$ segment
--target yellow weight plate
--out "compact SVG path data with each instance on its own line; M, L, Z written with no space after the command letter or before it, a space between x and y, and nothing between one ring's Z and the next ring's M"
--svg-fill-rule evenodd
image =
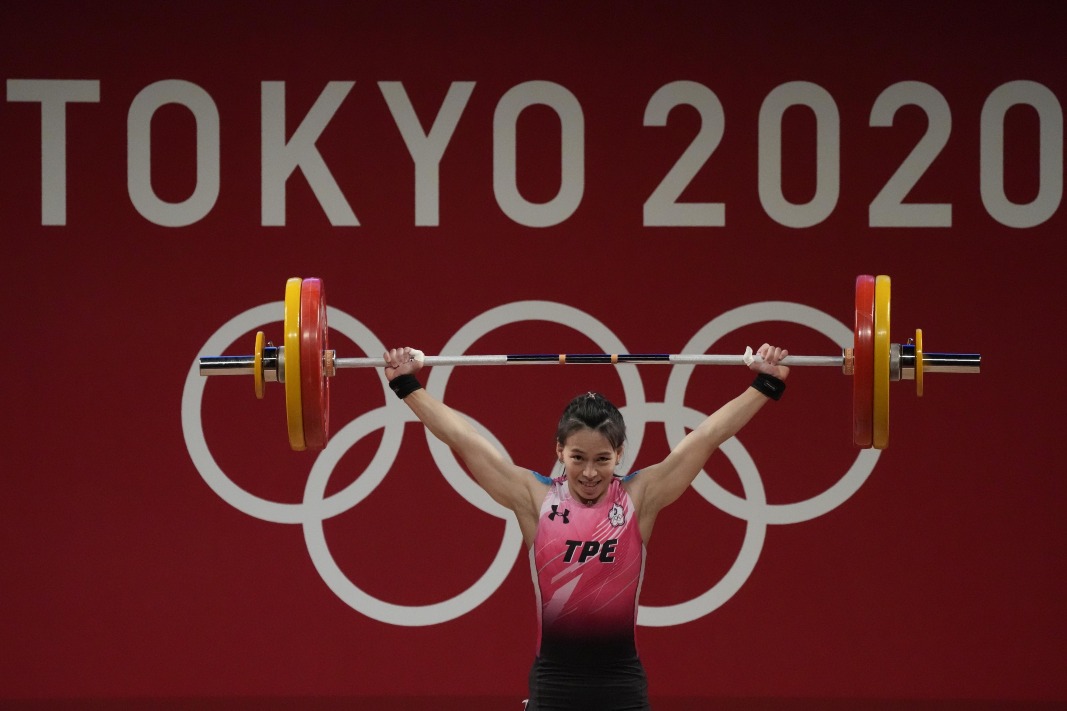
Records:
M920 328L916 330L914 349L915 357L915 376L917 397L923 397L923 353L922 332Z
M284 304L284 345L285 351L284 378L288 434L291 448L300 452L306 448L303 427L300 366L301 346L300 316L301 308L301 278L290 278L286 284Z
M874 350L873 409L873 446L877 449L884 449L888 445L889 429L889 392L891 355L890 332L890 304L891 284L889 276L879 274L876 278L875 289Z
M264 385L263 366L264 332L260 331L256 333L253 370L255 395L257 399L264 399Z

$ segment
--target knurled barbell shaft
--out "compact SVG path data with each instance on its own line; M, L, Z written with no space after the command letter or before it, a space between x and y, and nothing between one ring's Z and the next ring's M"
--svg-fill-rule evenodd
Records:
M550 365L573 364L644 364L737 365L744 364L744 357L739 355L633 354L530 354L484 355L428 356L423 357L424 366L539 364ZM782 364L805 366L830 366L843 367L844 356L791 356L781 360ZM352 368L382 366L382 358L337 358L334 365L338 368ZM758 356L752 356L756 362L762 362Z
M533 365L588 364L661 364L684 365L741 365L745 363L744 356L737 355L681 354L510 354L506 355L480 355L424 356L423 363L428 366L504 365L513 364ZM253 375L254 355L234 355L230 356L204 356L199 359L200 375ZM842 367L845 356L813 356L791 355L780 362L790 366L827 366ZM360 357L342 358L337 356L333 360L334 368L368 368L384 366L382 358ZM284 349L267 347L264 351L264 370L274 367L274 361ZM758 356L753 356L754 362L762 362Z

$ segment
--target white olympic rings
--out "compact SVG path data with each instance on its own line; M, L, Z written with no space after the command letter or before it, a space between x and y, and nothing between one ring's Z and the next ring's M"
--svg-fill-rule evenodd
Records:
M196 361L200 356L224 352L238 337L278 319L284 304L277 302L254 307L228 321L206 341L187 375L182 401L182 428L191 459L208 486L227 503L246 514L273 523L301 524L312 562L331 591L352 608L375 620L400 626L432 625L461 617L481 605L498 589L514 564L523 541L514 515L496 503L467 475L448 448L427 432L427 439L434 462L452 487L480 510L505 521L504 537L492 564L470 588L447 600L422 606L404 606L382 601L359 589L338 567L325 540L323 522L356 506L384 479L399 451L405 423L415 421L413 413L389 393L383 371L379 371L385 405L360 416L334 433L312 464L301 503L284 503L262 499L241 488L220 468L208 449L202 425L201 408L206 379L199 375ZM792 504L768 504L756 464L735 436L720 448L738 471L745 497L728 492L707 476L698 476L692 486L704 499L726 513L747 522L745 536L734 564L713 587L689 601L658 607L639 605L638 625L667 626L691 622L718 608L738 591L756 566L768 525L798 523L820 516L842 504L865 483L879 457L879 450L862 450L844 476L822 494ZM633 365L618 365L626 402L620 409L628 423L628 459L636 462L647 423L662 421L668 439L675 443L707 416L684 405L684 393L694 365L672 366L663 403L647 403L638 368ZM542 300L509 303L486 311L459 330L441 350L441 354L462 355L476 340L496 328L520 321L548 321L575 328L607 352L629 352L610 329L590 315L568 305ZM852 344L852 330L819 310L791 302L762 302L739 307L712 320L693 336L683 352L704 352L724 334L750 324L773 320L797 323L816 329L844 348ZM384 428L381 444L364 472L345 488L326 497L329 477L345 452L377 428ZM333 307L328 307L328 323L369 354L382 353L386 348L360 321ZM442 400L452 366L435 367L427 380L426 389ZM482 424L472 424L504 452L503 447Z

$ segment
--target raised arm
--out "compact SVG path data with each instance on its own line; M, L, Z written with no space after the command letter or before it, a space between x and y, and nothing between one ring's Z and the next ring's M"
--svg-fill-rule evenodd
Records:
M435 437L451 448L464 463L478 484L497 502L515 512L524 535L535 530L541 502L548 487L531 474L530 470L515 465L472 426L468 420L420 387L415 390L414 375L422 366L421 361L415 359L411 348L391 349L384 354L385 372L391 386Z
M677 445L662 462L643 468L630 486L630 492L638 506L642 535L647 539L657 515L663 508L678 499L690 485L712 454L721 444L741 430L770 399L779 395L784 386L781 382L788 376L789 368L777 363L788 354L786 350L765 344L757 351L763 362L750 364L750 368L773 379L758 383L760 388L750 387L715 411Z

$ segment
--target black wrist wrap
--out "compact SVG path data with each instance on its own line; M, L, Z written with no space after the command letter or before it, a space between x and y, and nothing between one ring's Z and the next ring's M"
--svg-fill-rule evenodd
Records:
M403 399L415 391L423 387L417 378L411 374L405 374L397 377L389 382L389 386L396 395L401 399Z
M756 377L751 386L764 395L776 401L779 400L784 392L786 386L785 382L780 379L765 373L759 373Z

